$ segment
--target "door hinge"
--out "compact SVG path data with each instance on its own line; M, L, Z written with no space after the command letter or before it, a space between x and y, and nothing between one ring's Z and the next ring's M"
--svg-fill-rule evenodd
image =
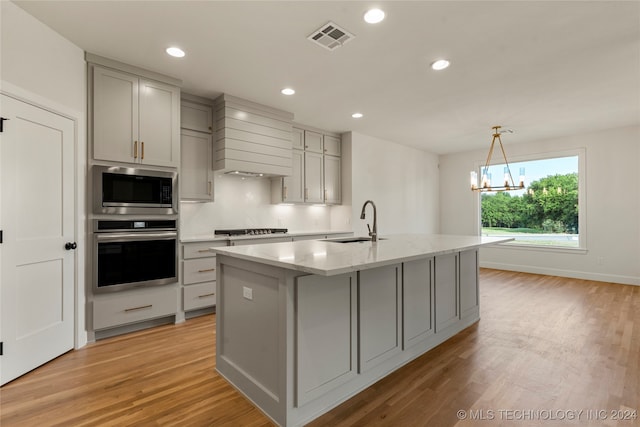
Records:
M3 124L5 120L9 120L8 118L0 117L0 132L3 132Z

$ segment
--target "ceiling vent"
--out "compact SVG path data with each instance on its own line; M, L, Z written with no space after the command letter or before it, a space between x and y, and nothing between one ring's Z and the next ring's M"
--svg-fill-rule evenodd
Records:
M320 28L307 37L310 41L331 51L335 50L354 38L354 35L332 22L329 22Z

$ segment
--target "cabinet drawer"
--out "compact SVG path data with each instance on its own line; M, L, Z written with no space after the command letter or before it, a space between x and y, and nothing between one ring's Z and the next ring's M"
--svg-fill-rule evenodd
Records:
M136 322L175 314L177 307L177 288L173 286L164 286L157 288L151 288L140 290L125 291L112 295L96 297L93 303L93 327L97 330Z
M187 243L183 244L183 259L199 258L210 257L214 257L216 254L207 249L211 247L216 247L227 246L227 241L209 241L207 242Z
M208 282L189 286L183 288L183 310L187 311L216 305L216 282Z
M189 259L183 261L183 284L186 285L216 280L216 257L209 257L211 258Z

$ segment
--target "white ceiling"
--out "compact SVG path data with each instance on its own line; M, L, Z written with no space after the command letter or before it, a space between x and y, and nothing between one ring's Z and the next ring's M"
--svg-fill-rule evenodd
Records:
M212 98L223 92L294 113L296 122L332 131L353 131L442 154L489 147L492 126L499 124L516 130L514 134L503 137L504 143L530 143L544 139L640 123L640 1L440 1L256 1L49 1L15 1L18 5L86 51L179 78L185 92ZM311 43L305 37L330 20L354 34L356 38L332 52ZM372 6L379 6L387 13L384 22L374 25L366 24L361 17ZM429 64L440 56L451 60L451 68L440 72L431 71ZM168 57L163 50L170 45L180 46L188 55L181 60ZM284 86L294 87L298 93L290 98L278 93ZM366 115L360 120L351 119L351 113L358 111Z

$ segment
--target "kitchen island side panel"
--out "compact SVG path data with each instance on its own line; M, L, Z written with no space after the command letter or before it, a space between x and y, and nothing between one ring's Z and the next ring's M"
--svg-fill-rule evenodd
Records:
M292 363L292 353L287 346L287 336L292 335L292 328L287 325L286 314L292 310L287 306L292 305L291 292L293 281L284 270L248 261L240 260L220 255L217 259L217 292L219 299L216 318L216 370L278 425L287 425L285 407L292 397L286 386L288 365Z

